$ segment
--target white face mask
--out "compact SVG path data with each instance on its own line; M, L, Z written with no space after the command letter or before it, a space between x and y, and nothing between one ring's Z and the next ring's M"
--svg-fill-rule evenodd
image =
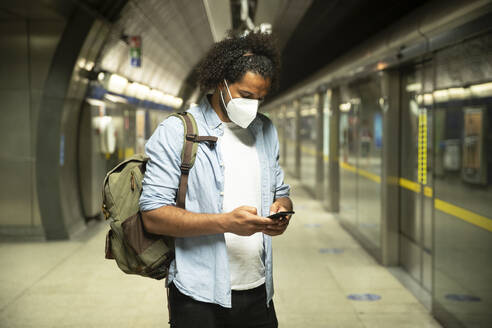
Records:
M226 104L221 90L220 89L221 98L228 115L231 120L239 126L243 128L247 128L257 115L258 108L259 102L257 99L237 98L232 98L231 94L226 81L224 80L227 89L230 97L230 100L226 106Z

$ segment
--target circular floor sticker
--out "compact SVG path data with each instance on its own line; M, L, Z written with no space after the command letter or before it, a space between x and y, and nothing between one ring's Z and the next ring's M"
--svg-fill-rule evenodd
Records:
M458 294L447 294L445 297L450 300L461 302L479 302L482 300L478 297L470 295Z
M347 298L352 300L361 301L377 301L381 299L381 296L374 294L350 294Z
M319 250L320 253L325 254L340 254L344 252L345 251L341 248L323 248Z

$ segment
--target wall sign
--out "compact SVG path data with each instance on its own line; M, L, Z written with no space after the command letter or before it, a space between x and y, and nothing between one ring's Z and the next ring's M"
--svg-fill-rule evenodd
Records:
M130 45L130 65L134 67L141 67L142 47L142 41L140 36L131 36L129 41Z

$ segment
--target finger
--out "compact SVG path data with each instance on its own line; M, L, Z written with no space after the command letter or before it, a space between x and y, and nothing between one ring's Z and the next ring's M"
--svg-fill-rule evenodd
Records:
M288 211L287 209L279 204L276 204L276 205L275 209L270 211L270 215L271 215L278 212Z
M280 220L275 220L275 221L272 226L282 227L288 225L288 220L284 219L278 219Z
M252 214L257 215L257 209L256 207L248 206L241 206L242 209Z
M263 233L272 237L274 237L282 234L279 233L276 233L263 231Z
M278 212L281 212L288 211L286 208L280 205L279 204Z
M266 229L261 231L263 232L263 233L270 236L277 236L281 234L281 232L269 230L270 229Z
M252 223L256 225L264 226L267 225L271 225L275 224L275 220L271 220L273 219L257 216L251 216Z
M285 229L279 231L270 229L266 229L262 231L264 232L263 233L268 235L271 236L277 236L283 234L285 231Z
M264 229L274 231L282 231L286 229L286 226L274 225L269 225Z
M283 219L285 220L280 220L278 223L279 226L287 226L289 224L289 220L287 219Z
M287 224L290 220L292 216L293 215L290 215L286 216L280 217L282 218L277 221L281 222L285 222L283 223L287 222Z
M270 214L268 215L271 215L278 212L279 210L280 204L276 203L273 203L270 208Z
M280 224L280 223L284 224L289 222L290 218L288 216L284 216L279 219L275 221Z

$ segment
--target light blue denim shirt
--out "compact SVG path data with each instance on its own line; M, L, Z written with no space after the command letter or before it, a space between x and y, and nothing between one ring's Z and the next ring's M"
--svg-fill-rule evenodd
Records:
M169 278L182 293L200 301L219 304L224 307L231 308L231 292L229 266L224 234L195 236L175 239L175 259L171 264ZM181 152L183 145L184 130L180 118L170 117L160 124L146 144L146 152L150 159L147 164L140 201L140 210L147 211L170 205L176 206L175 202L180 175ZM224 170L220 145L210 149L206 143L200 143L198 149L195 163L189 174L188 187L186 197L186 210L198 213L222 213L224 182ZM290 188L284 181L284 174L279 164L279 146L277 132L271 121L264 115L258 114L248 128L254 136L260 162L261 176L261 208L258 215L267 216L271 205L275 199L289 196ZM195 117L200 135L223 136L224 125L210 104L208 99L204 96L199 105L188 110ZM264 256L267 298L267 306L273 295L272 256L272 237L264 234Z

